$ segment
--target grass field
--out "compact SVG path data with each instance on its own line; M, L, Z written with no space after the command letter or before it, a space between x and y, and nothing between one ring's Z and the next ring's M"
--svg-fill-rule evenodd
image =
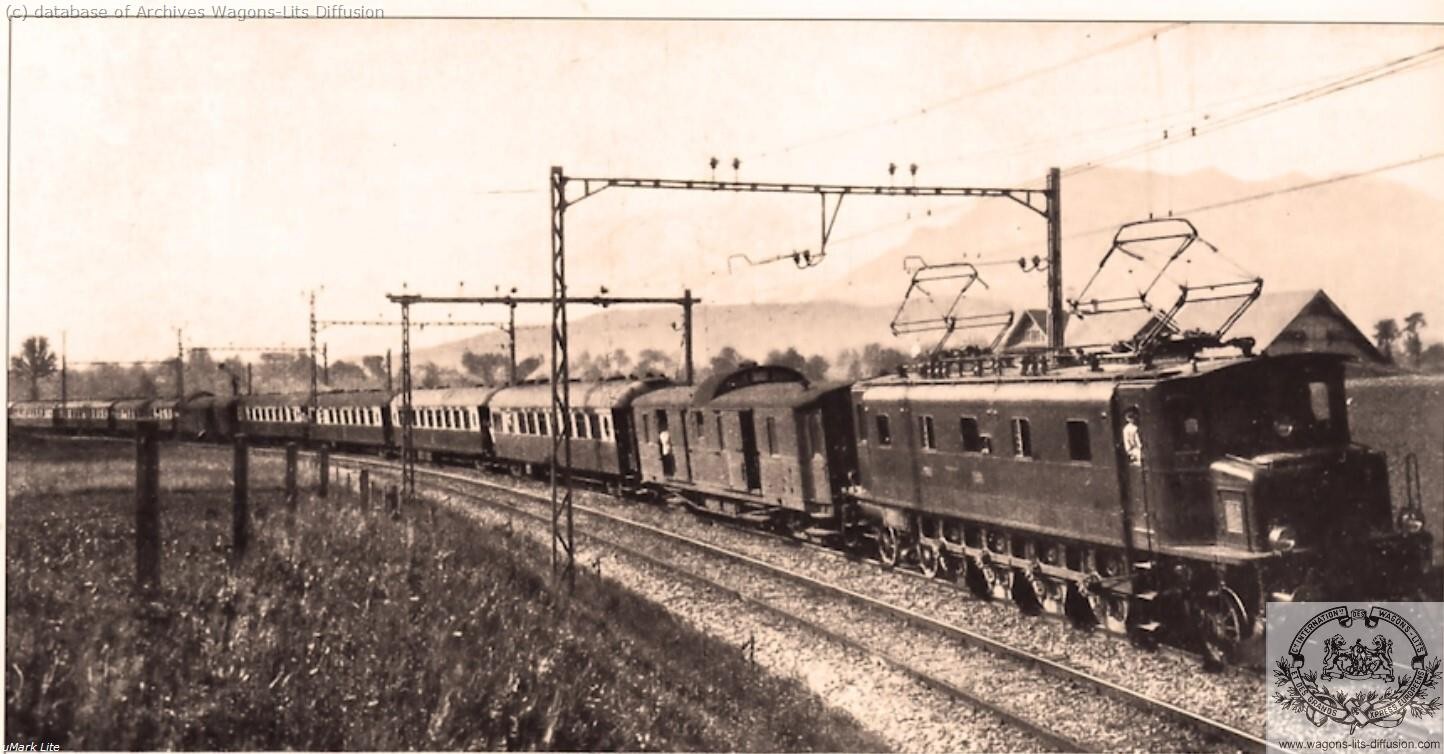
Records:
M51 441L12 444L10 453L6 576L6 742L52 742L64 749L202 749L880 750L883 744L794 684L759 672L734 648L686 629L660 608L585 575L565 608L549 587L544 554L522 540L437 510L434 526L418 515L410 536L406 523L359 512L355 499L307 500L289 524L279 495L279 461L252 457L252 506L262 508L249 558L233 572L229 567L229 450L162 448L163 586L159 600L145 607L132 596L134 451L132 445Z
M1385 451L1388 456L1391 491L1396 510L1405 502L1405 457L1412 453L1417 459L1427 529L1434 535L1435 562L1444 562L1444 375L1350 379L1347 385L1350 404L1349 419L1354 441Z

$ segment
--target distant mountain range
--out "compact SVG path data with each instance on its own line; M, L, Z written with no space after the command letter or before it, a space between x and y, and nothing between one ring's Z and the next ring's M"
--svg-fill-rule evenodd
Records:
M1444 300L1439 286L1444 277L1444 202L1380 175L1358 178L1298 191L1289 188L1321 179L1297 174L1266 182L1249 182L1213 170L1172 178L1125 170L1099 169L1063 179L1065 292L1074 295L1093 272L1120 223L1170 211L1189 217L1207 240L1245 271L1264 277L1266 291L1323 288L1367 335L1377 319L1419 311L1444 331ZM913 343L895 340L887 328L909 283L903 262L914 255L935 264L966 259L1006 260L1043 254L1043 220L1011 201L979 201L950 223L917 228L903 240L827 284L788 294L805 300L788 303L699 305L695 314L698 365L727 345L756 360L791 346L832 360L841 350L879 343L909 351ZM680 310L661 307L642 310L609 310L572 318L573 356L624 350L634 355L647 348L680 355ZM1043 306L1045 276L1002 265L979 268L993 286L968 297L975 311ZM465 351L505 350L506 338L502 333L489 333L418 351L418 360L457 367ZM547 327L518 328L518 356L549 354ZM648 275L656 261L643 255L618 254L617 279ZM633 231L620 228L603 232L608 245L637 244ZM943 309L953 293L945 285L936 293ZM1272 194L1266 198L1230 204L1233 200Z

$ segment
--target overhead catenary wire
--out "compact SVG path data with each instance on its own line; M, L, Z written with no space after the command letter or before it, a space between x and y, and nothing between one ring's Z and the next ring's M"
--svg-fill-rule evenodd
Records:
M929 160L929 165L946 165L966 161L971 162L986 158L1023 154L1060 143L1076 144L1080 141L1103 135L1121 136L1165 130L1171 133L1186 131L1189 124L1197 120L1200 113L1257 99L1281 96L1300 89L1300 87L1311 88L1337 80L1341 74L1331 73L1304 80L1243 93L1236 93L1201 104L1193 103L1192 81L1190 79L1190 106L1173 109L1163 114L1129 118L1034 138L993 148L977 149Z
M1311 88L1216 119L1206 116L1200 124L1189 128L1188 138L1210 133L1311 101L1336 94L1426 65L1444 60L1444 44L1365 69ZM1145 154L1183 141L1182 136L1170 137L1170 132L1166 130L1163 136L1095 159L1076 164L1062 171L1065 177L1092 170L1101 166Z
M1185 26L1186 23L1179 22L1151 29L1141 34L1132 36L1086 53L1028 71L929 103L917 107L907 112L842 129L782 147L761 152L750 159L763 159L791 153L803 149L886 126L895 126L905 121L921 118L951 107L975 97L999 91L1031 79L1073 66L1090 59L1102 56Z
M1366 169L1293 185L1286 187L1178 210L1177 215L1192 215L1317 188L1444 158L1444 150ZM1111 223L1064 235L1062 240L1075 240L1107 232L1116 231L1118 223ZM980 255L979 260L988 261L999 258L991 256L1037 245L1031 242L993 249Z

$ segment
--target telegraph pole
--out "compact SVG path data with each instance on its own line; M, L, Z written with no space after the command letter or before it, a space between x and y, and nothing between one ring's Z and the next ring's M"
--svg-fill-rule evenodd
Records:
M308 403L308 431L314 431L318 404L317 339L317 325L315 309L315 292L313 288L309 293L309 341L310 373Z
M67 331L62 331L62 351L61 366L60 397L62 416L68 401L68 367L67 363L68 345L68 335Z
M411 370L409 301L401 301L402 354L402 409L401 413L402 429L403 467L403 498L408 505L414 500L415 486L415 467L416 457L413 432L414 419L413 412L413 387Z
M564 243L564 218L567 205L566 178L560 165L551 168L551 266L552 276L551 377L552 415L563 417L564 426L570 422L570 386ZM575 578L574 518L573 513L571 475L572 458L570 438L571 432L558 430L552 436L552 452L550 470L553 576L558 577L559 548L565 551L565 563L561 565L560 577L572 588ZM565 529L561 527L561 519L565 517Z
M177 398L184 401L185 395L184 372L184 358L183 333L182 328L177 328L177 346L176 371Z
M1049 348L1055 351L1061 350L1065 343L1066 314L1063 308L1063 275L1061 233L1061 175L1058 167L1049 169L1046 192L1047 250L1047 286L1048 290L1047 311Z
M686 289L684 293L683 306L683 323L684 379L686 384L691 385L695 384L693 349L693 308L694 300L690 289Z
M517 341L515 315L516 311L516 302L508 302L509 314L508 326L506 330L509 340L509 370L508 385L515 386L518 381L516 347Z

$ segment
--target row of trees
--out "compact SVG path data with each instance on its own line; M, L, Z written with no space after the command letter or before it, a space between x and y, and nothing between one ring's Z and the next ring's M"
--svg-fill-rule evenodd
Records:
M1424 347L1420 331L1428 325L1423 312L1414 312L1405 317L1402 328L1396 319L1390 318L1378 320L1374 327L1374 342L1381 354L1390 362L1432 371L1444 371L1444 344L1436 343Z
M183 369L185 392L205 391L220 395L269 392L305 392L310 386L312 363L307 354L266 353L250 364L234 357L218 361L206 350L193 350L188 356ZM175 361L135 365L103 364L67 369L65 392L70 399L133 397L169 397L178 394ZM902 351L873 343L862 349L848 349L839 354L834 365L821 355L807 355L794 348L770 351L761 362L795 368L814 382L830 378L854 380L892 371L908 359ZM10 358L9 389L13 397L60 398L60 362L44 335L25 339L19 352ZM582 380L596 380L619 375L646 375L679 376L677 358L657 349L644 349L635 358L623 349L601 354L582 353L572 360L572 376ZM474 384L504 384L509 378L509 358L501 353L463 353L461 369L422 364L414 374L415 386L425 388ZM347 390L399 388L399 380L389 376L386 357L372 354L356 362L341 360L323 366L322 388ZM736 369L742 362L754 360L728 345L700 366L698 379ZM519 381L533 377L544 364L540 356L529 356L518 361L517 374Z

